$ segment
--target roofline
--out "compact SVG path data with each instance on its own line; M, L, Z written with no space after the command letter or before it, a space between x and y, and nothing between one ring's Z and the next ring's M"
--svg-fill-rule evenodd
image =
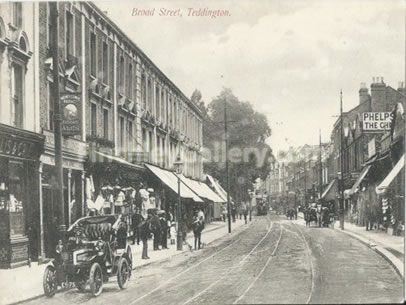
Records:
M119 26L109 17L92 1L84 1L83 4L87 5L91 8L95 10L103 19L111 25L113 30L115 31L120 35L134 48L137 53L137 55L140 54L140 57L154 68L159 75L167 82L168 82L172 89L176 92L193 108L200 118L202 118L202 114L198 106L191 101L162 71L142 50L123 30L121 30Z

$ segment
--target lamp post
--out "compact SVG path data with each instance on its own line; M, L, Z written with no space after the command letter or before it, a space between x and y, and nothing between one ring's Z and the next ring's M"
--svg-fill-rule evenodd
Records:
M181 229L182 229L181 222L182 222L181 207L181 197L180 184L181 186L180 174L182 174L183 164L181 160L180 154L178 154L178 155L174 163L174 164L178 179L178 194L177 215L178 222L177 235L177 250L182 251L183 241L183 237Z

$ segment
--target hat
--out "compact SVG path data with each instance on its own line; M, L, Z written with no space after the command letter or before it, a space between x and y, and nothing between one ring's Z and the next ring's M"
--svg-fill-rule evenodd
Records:
M150 192L154 192L154 189L152 188L148 188L147 191Z
M117 185L116 185L112 188L117 189L121 189L121 187Z

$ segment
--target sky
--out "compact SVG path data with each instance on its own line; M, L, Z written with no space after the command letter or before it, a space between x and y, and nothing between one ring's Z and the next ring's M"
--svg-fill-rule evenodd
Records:
M405 2L400 0L267 0L178 0L164 1L152 0L114 1L98 0L97 4L189 98L196 88L200 90L204 101L208 103L220 93L223 87L231 88L240 100L251 102L256 110L266 115L273 134L266 141L275 152L293 146L318 143L320 129L323 142L329 141L332 127L339 113L340 93L342 88L344 111L350 110L359 103L358 91L362 82L369 88L373 77L383 77L386 84L396 89L405 76ZM213 18L208 17L188 16L188 8L194 9L227 10L229 16ZM156 8L154 16L131 16L135 8L139 10ZM159 16L160 9L180 9L181 16Z

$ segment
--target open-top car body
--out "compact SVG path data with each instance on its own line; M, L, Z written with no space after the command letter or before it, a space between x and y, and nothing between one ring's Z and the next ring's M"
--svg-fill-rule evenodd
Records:
M56 256L46 268L44 273L43 284L45 294L49 297L53 296L57 291L58 287L65 287L73 284L81 291L85 291L88 286L92 295L97 296L102 292L103 284L112 276L117 276L117 281L120 288L124 289L131 276L132 264L132 255L130 246L127 243L126 228L126 224L120 215L105 215L101 216L89 216L78 219L67 231L65 242L59 241L56 250Z

